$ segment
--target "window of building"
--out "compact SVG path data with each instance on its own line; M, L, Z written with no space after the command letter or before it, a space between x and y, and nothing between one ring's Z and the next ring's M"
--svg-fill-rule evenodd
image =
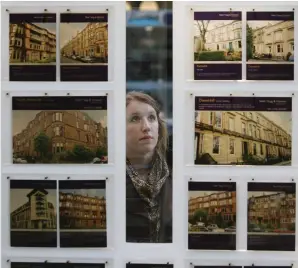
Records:
M84 130L87 131L88 129L88 125L86 124L84 124Z
M241 41L238 41L238 48L242 48L242 44Z
M235 153L234 148L235 150L235 140L234 139L230 139L229 147L230 153L230 154L234 154Z
M259 128L257 131L257 138L261 138L261 133Z
M218 111L216 111L215 114L215 125L216 127L221 128L222 126L222 112Z
M213 125L213 112L210 112L209 123L211 125Z
M252 136L252 126L253 125L249 124L249 136Z
M235 122L234 118L230 117L229 120L229 130L234 131L235 129L235 127L234 122Z
M246 125L243 121L242 124L242 134L246 134Z
M55 127L54 130L55 136L60 136L60 128L59 127Z
M277 53L282 53L283 51L283 45L282 44L278 44L277 47Z
M219 145L220 147L220 139L219 141L220 137L218 136L214 137L213 138L213 154L219 154L220 150Z
M257 150L256 143L253 143L253 154L256 155L257 154Z
M263 155L263 146L264 145L260 144L260 154Z
M54 113L53 116L53 121L62 121L62 113Z
M253 126L253 135L255 138L257 134L256 131L256 126Z

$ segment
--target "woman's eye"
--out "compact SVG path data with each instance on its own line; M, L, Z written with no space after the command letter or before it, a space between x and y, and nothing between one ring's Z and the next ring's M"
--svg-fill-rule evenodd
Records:
M156 116L154 115L150 115L149 118L151 121L155 121L156 120Z
M133 116L131 119L132 122L135 122L139 120L139 117L137 116Z

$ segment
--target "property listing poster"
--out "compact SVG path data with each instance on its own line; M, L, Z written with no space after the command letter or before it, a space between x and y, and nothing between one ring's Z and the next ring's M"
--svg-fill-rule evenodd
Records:
M193 38L194 50L194 80L242 80L242 16L241 12L231 11L226 12L194 12L194 34Z
M11 247L57 247L57 204L56 181L40 180L10 180L10 235Z
M106 164L108 161L108 141L107 118L107 96L51 97L46 97L12 97L12 130L13 152L12 158L13 164Z
M108 81L108 13L86 13L64 13L60 15L60 59L61 81Z
M140 263L127 263L126 266L126 268L174 268L174 265L170 264L156 264Z
M60 242L60 247L107 247L106 224L106 181L74 180L72 181L68 180L66 181L59 181L59 198ZM86 205L92 207L92 210L85 210Z
M9 81L56 81L56 14L44 13L35 13L31 14L10 14L9 20Z
M254 250L277 251L295 251L295 237L296 207L296 183L248 183L248 229L247 250Z
M45 262L11 262L11 268L49 268L47 267L56 268L105 268L105 264L103 263L59 263L55 263L51 262L50 264Z
M188 204L188 248L193 249L236 250L236 182L189 182L188 195L189 199Z
M194 164L201 165L269 165L290 166L292 150L291 146L292 132L292 98L288 97L195 97L195 104Z
M247 80L294 80L294 12L257 12L247 12Z

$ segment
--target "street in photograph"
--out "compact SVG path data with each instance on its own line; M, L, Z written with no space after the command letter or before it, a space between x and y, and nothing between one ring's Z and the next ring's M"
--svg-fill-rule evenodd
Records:
M236 12L194 12L193 32L194 68L194 80L235 80L242 79L241 74L242 50L242 29L241 12Z
M56 81L56 14L47 14L43 13L41 14L10 14L9 33L9 53L10 75L10 81Z
M194 163L198 165L268 165L291 166L292 142L292 98L256 97L196 97L195 118L195 127L194 146L195 156Z
M12 97L13 107L12 115L13 125L13 159L13 164L104 164L108 163L108 143L107 139L108 135L107 124L107 96L99 96L95 97Z
M189 199L188 204L188 249L206 249L229 250L236 250L236 183L232 182L189 182L189 191L188 195Z
M106 181L95 181L85 180L79 181L59 181L59 199L60 231L60 247L107 247L106 222Z
M295 251L295 237L296 207L296 187L295 183L248 183L248 230L247 250L261 250L284 251Z
M57 247L57 219L56 215L57 211L56 192L56 181L30 180L10 180L10 231L11 247Z
M294 12L247 12L246 40L247 44L247 80L294 80Z
M60 33L60 51L61 77L62 81L107 81L108 55L108 13L89 14L69 13L61 14Z

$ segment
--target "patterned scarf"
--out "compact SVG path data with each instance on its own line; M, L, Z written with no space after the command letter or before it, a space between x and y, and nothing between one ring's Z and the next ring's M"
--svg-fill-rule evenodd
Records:
M160 214L161 206L159 202L159 194L161 189L169 175L169 171L168 166L164 157L157 153L156 153L154 158L153 165L150 171L148 178L146 179L139 175L137 171L132 167L132 166L128 159L126 169L128 174L131 179L134 186L140 196L145 202L146 209L148 214L150 234L150 242L159 242L160 220Z

